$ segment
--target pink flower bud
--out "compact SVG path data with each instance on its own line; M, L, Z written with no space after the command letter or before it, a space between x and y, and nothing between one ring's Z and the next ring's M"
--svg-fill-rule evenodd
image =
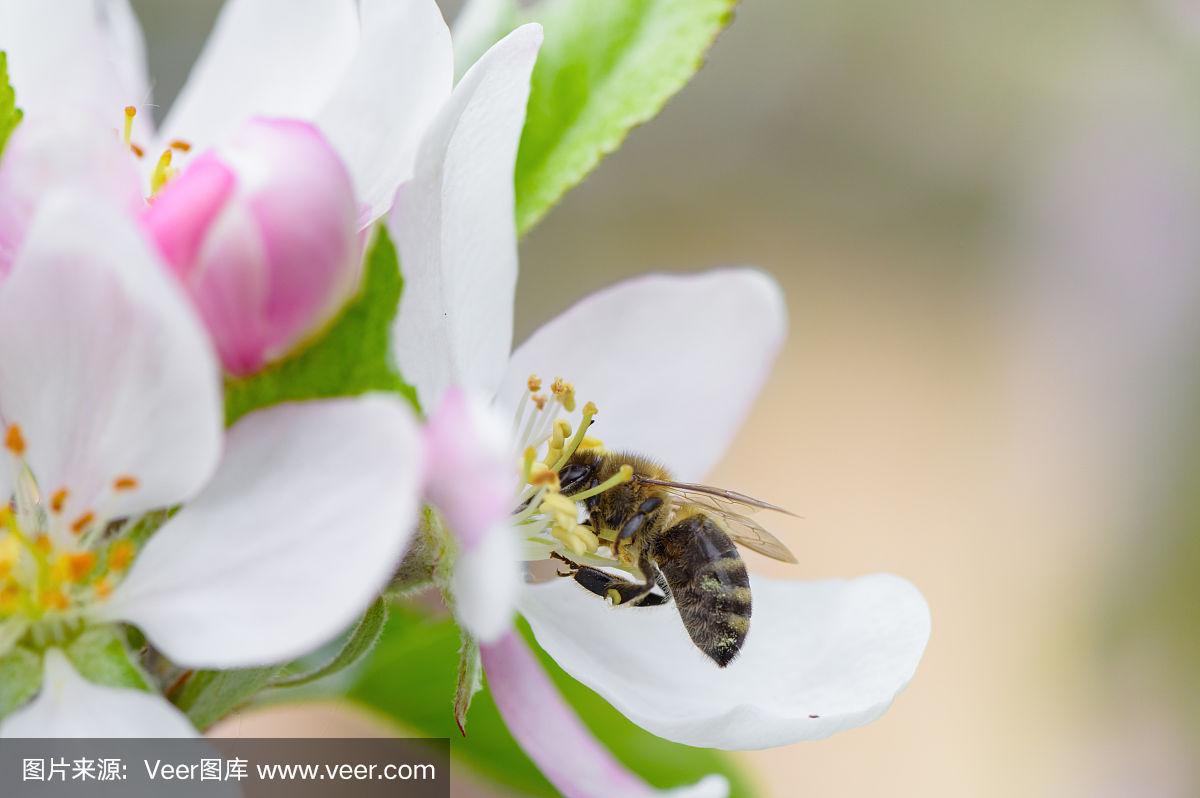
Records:
M163 256L187 288L208 327L226 369L236 375L250 374L293 349L329 321L357 286L362 252L356 222L358 211L348 173L337 155L315 127L302 121L260 118L247 122L227 144L201 155L180 175L166 184L145 213L142 222Z

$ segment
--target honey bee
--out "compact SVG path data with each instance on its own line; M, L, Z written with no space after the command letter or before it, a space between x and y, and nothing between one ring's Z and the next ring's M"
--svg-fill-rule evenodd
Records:
M645 580L640 583L574 562L556 553L552 555L568 567L558 572L615 605L654 606L673 601L694 644L720 667L725 667L738 655L749 631L752 605L749 577L735 543L777 560L795 564L796 558L778 539L745 514L765 509L793 515L782 508L736 492L697 484L675 482L664 467L640 455L589 450L575 451L559 473L562 494L570 496L601 484L626 464L633 468L632 479L581 501L593 528L603 539L611 540L614 554L624 563L637 566Z

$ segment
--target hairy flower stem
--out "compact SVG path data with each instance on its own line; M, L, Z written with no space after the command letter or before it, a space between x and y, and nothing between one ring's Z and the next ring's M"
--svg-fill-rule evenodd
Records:
M385 592L386 597L396 599L406 597L436 584L440 575L451 571L445 565L450 546L446 533L433 511L427 508L423 514L421 522L407 552L394 574Z

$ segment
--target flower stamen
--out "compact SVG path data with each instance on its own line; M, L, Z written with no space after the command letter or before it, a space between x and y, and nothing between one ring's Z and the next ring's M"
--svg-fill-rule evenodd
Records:
M95 519L95 513L89 510L82 514L73 521L70 527L71 532L75 535L80 535L92 524Z
M605 481L594 487L568 497L573 502L580 502L586 499L604 492L621 484L631 481L633 476L633 470L630 465L624 464L619 468L618 472Z
M18 457L23 456L26 449L26 443L21 428L18 424L13 423L9 425L6 431L4 443L9 452Z
M113 489L118 492L134 490L138 487L139 483L136 477L127 474L118 476L113 482Z
M122 137L124 144L132 150L134 146L131 141L133 124L137 111L135 106L129 105L124 108L124 119Z
M171 166L173 151L170 147L162 152L151 176L151 197L155 196L177 173L179 171Z

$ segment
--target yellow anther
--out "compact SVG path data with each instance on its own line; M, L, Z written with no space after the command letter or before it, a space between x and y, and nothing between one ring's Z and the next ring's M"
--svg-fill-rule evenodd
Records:
M21 552L21 548L18 540L14 537L6 534L0 541L0 578L6 577L19 560Z
M559 493L548 493L543 499L539 508L541 512L561 516L568 517L573 520L577 517L578 511L577 505L571 500Z
M92 572L97 560L95 553L89 551L62 555L59 560L63 563L65 581L77 583L82 581Z
M113 489L116 491L129 491L137 488L140 482L134 477L130 475L120 475L113 481Z
M560 458L563 452L563 448L567 439L571 434L571 428L569 423L563 419L556 419L551 438L548 447L547 453L542 462L547 466L553 468Z
M549 398L544 394L536 394L531 396L531 400L536 406L539 411L544 410L546 404Z
M188 141L180 139L172 139L167 146L171 149L183 153L191 152L192 146Z
M130 143L130 150L136 157L140 159L144 157L145 152L144 148L139 145L135 143Z
M52 552L53 548L53 544L48 535L42 533L37 536L33 542L33 548L36 553L45 556Z
M16 583L7 583L0 590L0 607L6 610L10 610L17 605L21 597L21 589Z
M589 417L593 417L598 414L598 408L593 402L589 401L584 406L582 411L584 416Z
M50 501L50 508L52 512L56 514L61 513L70 492L65 488L60 488L52 494Z
M52 589L42 593L40 599L40 603L43 608L47 610L66 610L70 605L68 598L60 590Z
M129 567L133 560L136 553L136 549L133 543L127 540L118 540L108 549L107 558L107 564L109 569L115 571L122 571Z
M531 374L527 381L527 386L530 394L535 394L541 390L542 384L541 378L535 374Z
M82 534L95 520L95 514L91 511L86 511L73 521L70 528L72 533L76 535Z
M130 105L124 108L124 118L122 139L126 146L132 147L131 141L132 129L133 124L137 111L135 106Z
M588 553L593 553L599 548L600 542L598 537L591 528L582 524L578 524L572 532L584 541Z
M591 529L586 526L570 522L557 525L551 528L551 535L577 555L595 553L599 546L599 541Z
M544 463L539 461L532 464L527 478L528 483L539 487L544 486L551 486L557 489L558 484L558 475L548 466Z
M578 446L578 450L599 449L603 449L603 441L597 438L589 436L585 436Z
M94 584L92 589L95 595L99 598L106 598L112 593L112 586L107 577L103 577Z
M572 429L569 423L564 419L556 419L550 445L561 449L567 439L571 436Z
M575 396L573 384L567 382L561 378L556 378L551 387L551 391L559 402L568 412L573 412L575 408Z
M156 195L176 174L176 170L171 167L172 157L172 151L169 147L162 152L152 174L150 187L152 196Z
M13 454L19 457L23 455L26 449L26 443L20 426L14 423L9 425L6 431L4 443L6 448Z

